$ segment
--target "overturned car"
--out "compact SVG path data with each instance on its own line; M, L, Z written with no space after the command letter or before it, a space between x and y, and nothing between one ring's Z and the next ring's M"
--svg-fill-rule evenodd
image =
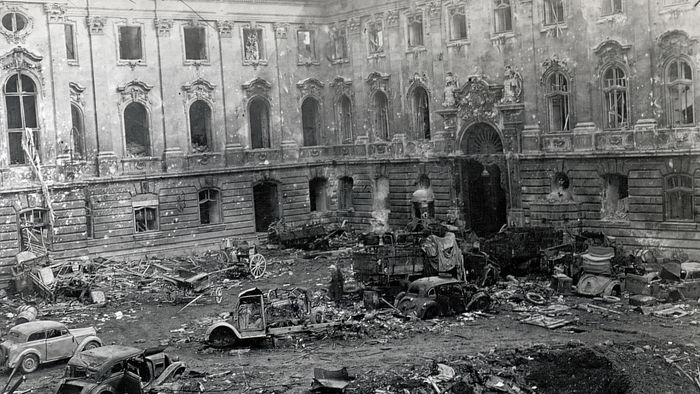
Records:
M430 319L440 316L448 316L463 313L469 311L484 310L489 308L491 304L491 297L474 285L468 284L456 279L445 277L433 276L419 279L412 282L408 287L407 291L399 293L395 300L395 307L402 313L406 315L413 314L422 319Z

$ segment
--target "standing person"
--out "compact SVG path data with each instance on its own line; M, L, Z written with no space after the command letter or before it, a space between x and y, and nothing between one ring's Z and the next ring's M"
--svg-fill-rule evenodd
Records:
M337 303L339 302L344 292L344 278L341 269L335 265L329 266L329 270L331 278L329 288L329 296L331 300Z

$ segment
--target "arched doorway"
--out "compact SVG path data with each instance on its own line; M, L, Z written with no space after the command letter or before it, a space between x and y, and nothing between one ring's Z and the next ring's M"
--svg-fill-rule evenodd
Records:
M503 146L502 142L498 133L492 126L484 123L478 123L468 128L462 136L461 148L465 156L461 162L462 184L462 192L464 200L464 214L469 220L472 229L480 236L486 236L496 233L507 221L507 176Z
M256 232L267 232L269 225L276 221L281 217L279 207L279 197L277 184L273 182L263 182L254 186L254 200L255 224Z

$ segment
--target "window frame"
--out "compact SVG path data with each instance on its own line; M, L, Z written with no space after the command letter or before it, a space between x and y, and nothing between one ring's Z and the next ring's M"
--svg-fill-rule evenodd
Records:
M25 239L24 230L29 229L34 236L40 237L41 247L48 250L52 242L52 227L49 218L50 213L48 209L41 207L30 207L17 212L17 218L19 249L20 251L31 250L31 240ZM38 214L40 221L35 221L35 214ZM27 243L27 247L25 247L25 240ZM25 219L29 216L30 220Z
M257 26L246 25L241 27L240 31L241 33L241 54L243 65L248 66L267 65L268 61L266 52L266 48L264 40L265 35L263 27ZM247 32L255 32L258 40L258 49L259 59L251 59L247 58L246 42L247 38Z
M422 12L414 12L406 15L406 41L407 49L410 51L420 50L425 49L425 32L426 28L425 23L425 19ZM419 33L413 30L417 30L413 27L417 25L420 26L420 31ZM412 42L412 38L418 38L420 42Z
M512 0L493 0L491 4L492 4L493 8L493 34L497 35L513 33L513 7ZM510 29L498 29L498 25L499 15L504 12L505 9L509 9L509 17L508 21L510 24ZM504 4L507 3L507 6Z
M338 98L336 102L336 110L339 133L341 140L341 144L350 143L354 140L354 106L353 101L348 94L343 93ZM347 101L349 113L346 113L344 105Z
M412 123L414 135L416 135L418 140L430 140L431 135L430 118L430 94L427 88L422 84L418 83L413 86L410 92ZM426 107L428 113L427 126L427 131L426 128L426 123L424 117L425 114L421 111L419 92L423 91L427 108ZM421 130L420 126L424 126ZM428 134L426 135L426 130Z
M20 141L24 138L25 128L31 129L33 133L34 145L36 152L41 159L41 151L39 142L39 133L41 130L40 114L39 110L40 106L40 86L32 75L22 70L16 70L9 74L3 83L2 90L4 100L5 114L5 136L7 143L7 149L9 166L24 166L29 165L31 158L27 157L23 147L20 144L21 153L23 158L22 162L11 162L11 153L12 145L10 139L10 134L20 134ZM19 100L19 115L21 124L19 128L10 128L8 112L9 108L7 104L8 97L17 97ZM35 127L27 127L25 105L25 97L33 97L34 107L34 115ZM33 92L24 92L23 86L22 77L27 77L33 84ZM11 79L16 76L17 78L17 92L7 92L7 86Z
M691 126L696 123L695 80L694 64L687 56L680 56L674 56L667 59L664 65L663 72L664 89L666 100L666 112L668 115L668 122L669 128ZM689 91L692 104L691 122L674 124L674 108L671 97L671 90L685 85L687 91ZM681 63L686 63L691 74L691 79L686 79L681 77L682 68ZM675 64L678 68L676 73L680 76L671 82L669 75L671 66Z
M141 101L136 100L125 103L121 112L121 120L123 124L124 157L131 158L142 159L152 157L154 153L153 149L152 128L152 115L149 107ZM146 122L148 127L147 134L148 139L147 154L143 155L133 155L128 152L127 128L126 115L126 111L132 104L137 104L143 107L146 117ZM189 106L188 108L188 117L189 115Z
M321 136L322 128L322 114L321 101L319 98L312 95L310 95L303 98L301 102L300 108L300 112L302 117L302 140L304 147L311 147L318 146L322 145L322 140ZM305 103L310 100L314 100L315 104L314 108L315 112L313 121L314 123L314 141L308 141L311 142L315 142L315 144L307 144L306 137L305 139L306 134L304 130L306 126L304 122L304 111Z
M547 124L549 132L564 132L571 131L573 128L574 119L573 104L573 78L566 72L562 69L558 68L546 72L543 78L545 85L545 101L547 113ZM556 97L565 98L566 104L566 112L569 120L564 123L567 127L560 129L552 129L553 119L553 101ZM556 89L552 89L550 81L555 74L566 79L567 90ZM561 84L557 84L557 86L561 86Z
M7 33L14 35L19 35L31 27L30 23L30 19L25 13L21 12L17 9L9 9L8 11L3 13L0 16L0 27ZM19 14L24 20L24 25L21 29L17 29L17 17ZM9 29L4 25L3 20L8 16L12 17L11 23L12 27Z
M138 22L123 22L121 23L115 23L115 36L117 43L116 47L117 63L118 66L128 66L132 67L139 66L147 66L146 57L146 33L145 24ZM139 28L140 34L139 33L140 41L141 57L137 59L123 59L121 52L121 29L122 27L126 28L131 27Z
M208 100L199 99L188 102L187 111L189 146L190 154L201 154L214 152L213 133L213 107ZM193 140L192 125L193 127L192 112L193 106L198 103L205 105L208 109L208 118L204 121L209 123L205 125L205 137L207 142L203 150L195 151Z
M72 34L70 38L71 44L73 47L73 51L74 57L69 59L68 54L68 47L67 49L69 39L66 35L65 39L66 49L66 54L67 64L75 66L79 65L79 55L77 37L77 24L74 22L70 22L68 21L64 23L64 35L67 27L70 26Z
M375 20L371 21L368 21L366 26L367 28L367 44L368 58L384 56L386 51L386 44L383 29L383 22L380 20ZM374 36L376 36L378 46L373 49L372 38Z
M602 92L603 120L604 130L618 130L628 128L632 125L631 118L631 107L629 87L630 83L629 74L626 68L621 64L615 62L609 64L602 68L600 76L601 92ZM623 94L625 98L624 106L624 110L626 114L626 119L618 124L616 119L614 126L610 122L610 109L608 106L608 95L611 93L615 94L619 93ZM614 73L616 69L623 74L622 78L616 75L613 79L613 85L607 85L607 80L606 75L611 69ZM624 80L624 86L616 83L620 80Z
M198 190L198 208L200 220L199 225L204 226L216 225L224 223L223 211L222 206L221 190L217 188L211 187L206 187ZM209 216L210 223L202 223L202 205L206 203L210 203L214 201L217 215L215 215L219 220L215 222L211 221L211 213ZM207 197L203 202L202 193L207 192ZM212 198L212 192L216 193L216 198Z
M312 28L303 27L296 30L296 36L297 65L301 66L314 65L319 65L318 54L316 31ZM300 34L309 33L310 42L311 50L311 57L302 57L301 50L300 52L301 47Z
M70 140L71 158L76 158L80 161L85 161L87 158L86 137L85 122L85 117L83 108L79 104L75 102L70 102L71 112L71 131ZM77 130L73 117L73 109L75 109L81 123L82 128L80 136L80 144L83 149L79 152L79 156L76 156L75 135L74 130Z
M693 178L692 174L676 173L666 175L663 179L664 217L664 221L669 222L695 222L695 217L694 210L695 204ZM690 202L689 213L689 217L671 217L671 193L677 193L679 198L689 198ZM669 188L670 179L676 179L674 178L685 179L690 186L678 185L683 182L678 182Z
M624 14L625 12L625 0L602 0L604 4L603 5L601 11L601 16L603 17L615 15ZM614 2L619 1L620 8L616 11Z
M566 23L567 15L567 7L566 0L543 0L543 11L542 22L543 26L550 26L563 25ZM563 13L563 15L559 16L553 20L548 19L557 14L549 12L554 10L552 4L554 2L560 2Z
M211 56L209 49L209 33L206 25L197 23L190 23L183 23L180 28L182 41L183 64L185 65L192 66L209 65ZM198 29L202 31L204 40L203 47L200 51L204 53L204 58L200 59L192 59L187 57L187 40L186 38L188 29Z
M269 100L265 97L260 95L257 95L250 98L247 105L247 111L249 127L250 149L270 149L272 146L271 121L271 105ZM257 102L262 102L264 106L267 113L267 136L262 135L262 147L254 147L253 144L254 139L253 136L253 122L252 111L253 105Z
M159 231L159 207L151 205L143 205L139 206L133 206L132 208L134 224L134 230L135 234L147 233ZM136 216L139 211L143 211L146 215L148 210L154 211L154 216L155 228L152 229L148 228L148 221L149 220L145 219L146 229L139 232L138 221Z
M374 115L372 120L373 126L374 136L382 141L388 142L391 136L390 125L390 104L388 94L382 90L378 90L372 93L370 104L373 109ZM380 128L380 107L378 101L378 95L383 95L383 101L385 114L384 125L386 136L386 138L378 133L383 128Z
M308 180L309 199L309 213L324 213L329 211L329 199L328 190L329 182L327 178L316 176ZM319 201L318 197L322 197L322 206L319 210Z
M338 178L338 189L337 206L337 210L341 212L350 212L354 211L353 193L354 187L354 181L353 177L349 176L343 176Z
M347 29L344 25L339 27L336 27L331 30L330 38L330 42L332 50L330 57L331 64L340 64L349 62L349 53L348 36ZM342 49L341 54L344 56L338 56L338 47L339 40L342 44Z

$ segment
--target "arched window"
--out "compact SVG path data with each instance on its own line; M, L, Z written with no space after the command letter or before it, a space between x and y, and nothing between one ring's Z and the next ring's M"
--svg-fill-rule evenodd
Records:
M414 89L412 97L412 102L414 122L414 128L417 135L420 138L430 139L431 132L430 127L429 97L425 89L419 86Z
M216 224L222 222L220 195L219 191L215 189L204 189L199 192L199 201L200 223L203 224Z
M688 61L678 58L669 62L666 69L666 84L670 126L694 124L694 100L693 77L692 67Z
M129 156L138 157L149 156L151 153L149 129L149 117L146 109L141 103L135 102L131 102L124 110L125 140L126 146L126 151Z
M252 99L249 105L249 115L251 139L251 149L269 148L271 147L270 134L269 106L267 101L260 97Z
M319 111L319 103L315 98L307 97L303 102L301 107L302 113L303 137L303 142L304 146L314 146L319 145L319 130L320 126Z
M72 126L71 130L72 154L75 159L85 159L86 157L85 141L84 118L82 110L76 104L71 104L71 114Z
M201 100L197 100L191 104L189 111L190 131L192 151L194 153L206 152L211 150L211 109L208 103Z
M547 93L547 104L549 120L549 127L550 131L559 131L570 130L571 126L570 88L568 77L560 71L555 71L548 76L546 89Z
M494 29L495 33L501 33L508 32L512 31L512 11L511 4L510 0L495 0L494 5Z
M691 175L681 174L673 174L666 177L665 182L664 194L665 200L665 216L666 220L694 220L693 209L693 181Z
M377 91L374 95L374 110L375 112L373 122L374 120L374 126L375 136L380 139L387 140L389 139L389 125L388 102L387 96L382 91Z
M30 77L23 74L19 73L11 76L6 83L4 88L6 104L9 148L10 164L27 164L27 159L22 148L22 139L25 128L37 129L38 127L36 108L36 98L37 94L36 85ZM34 146L38 148L38 143L37 132L33 133L34 139Z
M347 95L342 95L338 103L338 112L339 120L338 118L342 139L342 143L351 143L353 139L353 122L352 105L351 101Z
M623 69L617 66L611 66L604 71L603 78L603 88L605 111L605 127L611 129L617 129L629 125L628 90L627 78Z

